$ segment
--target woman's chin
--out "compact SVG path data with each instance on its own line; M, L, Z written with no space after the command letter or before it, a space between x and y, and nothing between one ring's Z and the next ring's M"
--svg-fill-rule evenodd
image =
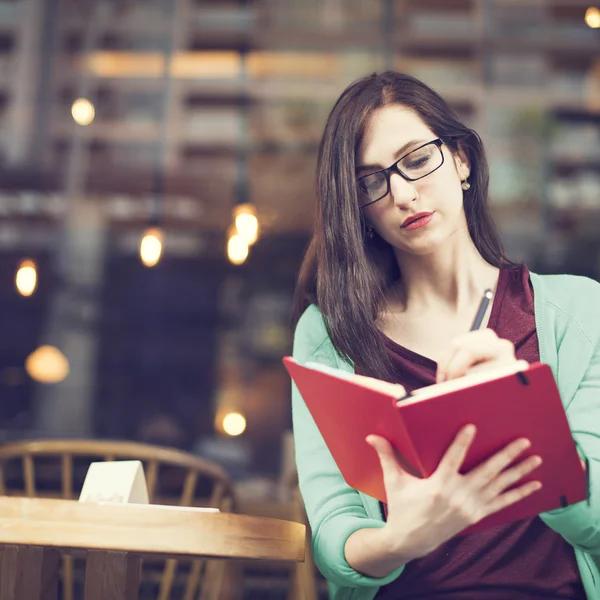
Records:
M432 227L412 232L403 230L392 232L385 239L395 250L408 255L423 256L434 254L440 251L448 252L452 246L462 243L462 237L463 228L459 227L453 231L449 231L446 227ZM468 240L468 231L465 223L464 233L467 234L463 237Z
M419 239L415 239L408 241L405 239L390 239L389 243L395 248L395 250L407 255L424 256L434 253L439 250L442 245L443 247L443 240L435 235L429 235L425 236L420 236Z

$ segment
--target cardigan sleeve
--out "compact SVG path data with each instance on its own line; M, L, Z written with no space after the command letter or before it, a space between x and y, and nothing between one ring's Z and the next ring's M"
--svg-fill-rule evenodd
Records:
M569 327L574 329L574 335L564 335L559 355L559 371L558 378L564 377L568 379L576 372L584 353L589 357L583 364L584 372L572 397L566 406L566 413L574 440L581 457L587 462L588 468L589 492L588 500L540 515L546 524L563 536L570 544L584 552L600 555L600 335L592 332L600 330L598 325L585 326L572 318ZM593 300L588 310L596 312L600 302L600 287L595 282L587 291L586 300Z
M383 527L384 521L368 517L358 492L346 484L296 386L292 383L292 412L296 459L300 488L312 532L312 548L315 562L327 580L337 585L350 588L382 586L396 579L404 569L403 565L383 578L370 578L356 571L346 561L344 551L346 541L351 534L360 529ZM321 315L316 306L310 306L301 318L295 331L293 356L300 364L311 360L339 368L341 363L327 335Z

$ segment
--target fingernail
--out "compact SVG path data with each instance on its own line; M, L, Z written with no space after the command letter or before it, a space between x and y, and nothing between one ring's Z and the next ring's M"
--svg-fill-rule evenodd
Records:
M529 448L531 445L531 441L527 439L523 439L520 444L523 449Z
M536 465L537 466L541 465L543 461L541 456L536 456L532 458L532 463Z
M476 429L475 425L471 424L465 427L465 432L466 434L471 436L475 434L476 430Z

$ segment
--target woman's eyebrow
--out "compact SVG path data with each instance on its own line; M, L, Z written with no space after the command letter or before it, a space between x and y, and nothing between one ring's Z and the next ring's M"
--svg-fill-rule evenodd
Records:
M426 143L426 140L411 140L398 149L394 155L395 159L396 160L406 153L406 152L410 147L420 145ZM380 165L376 164L365 165L357 166L355 170L357 172L365 170L370 170L374 171L379 170L385 168Z

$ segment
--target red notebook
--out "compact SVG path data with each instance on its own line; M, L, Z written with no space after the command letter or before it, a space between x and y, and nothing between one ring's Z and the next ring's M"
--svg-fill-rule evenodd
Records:
M477 433L464 463L462 472L466 472L517 438L527 437L533 444L517 460L536 454L543 458L543 464L520 481L540 480L544 486L530 496L468 528L465 533L526 518L587 499L586 471L581 464L551 369L545 364L520 361L508 367L492 369L421 389L408 396L399 394L400 386L361 377L314 363L302 366L289 356L282 360L299 390L346 482L353 488L386 502L381 470L377 454L365 441L367 434L377 434L389 440L406 470L420 477L427 477L435 471L442 457L461 427L471 423L477 425Z

